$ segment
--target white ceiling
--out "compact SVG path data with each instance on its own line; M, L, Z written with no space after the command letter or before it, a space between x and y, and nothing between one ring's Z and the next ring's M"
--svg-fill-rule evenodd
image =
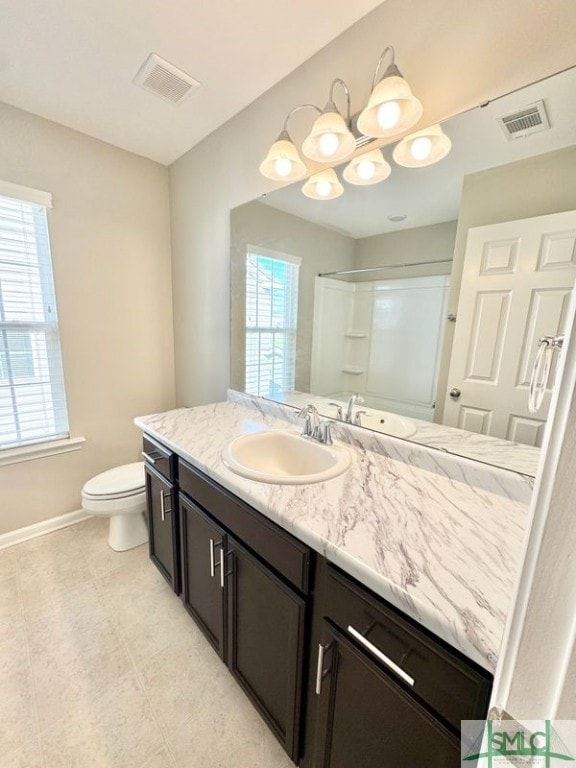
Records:
M300 0L211 0L46 0L15 0L2 4L0 55L0 100L167 165L171 163L365 15L383 0ZM170 104L132 84L133 76L150 53L155 52L200 81L201 87L179 105Z
M301 193L302 181L262 196L261 201L273 207L355 238L360 238L457 219L464 175L576 144L576 67L490 102L487 106L470 110L445 122L442 127L453 143L451 152L443 161L425 168L413 169L399 167L392 159L392 146L382 149L392 168L391 176L381 183L371 186L354 186L344 182L344 194L335 200L319 201L309 199ZM550 122L550 129L511 141L506 140L497 123L497 118L514 112L543 99ZM406 219L400 223L389 222L388 216L406 215Z

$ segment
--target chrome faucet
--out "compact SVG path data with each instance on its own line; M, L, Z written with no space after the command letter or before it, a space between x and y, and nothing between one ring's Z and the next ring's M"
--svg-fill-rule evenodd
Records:
M359 424L359 421L354 421L354 406L359 405L364 403L364 398L359 394L357 393L352 395L349 399L347 403L346 413L344 419L346 423L351 424Z
M298 416L305 419L302 435L304 437L310 438L324 444L328 445L332 445L332 422L328 420L320 420L318 412L314 405L308 404L299 412Z
M302 436L311 438L318 439L320 422L319 414L316 408L313 404L307 404L298 414L299 418L304 418L305 420Z

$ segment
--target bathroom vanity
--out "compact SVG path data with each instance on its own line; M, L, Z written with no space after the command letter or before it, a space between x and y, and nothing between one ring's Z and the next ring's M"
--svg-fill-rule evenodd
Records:
M303 486L282 486L250 481L230 472L221 461L221 450L235 435L291 425L295 411L239 395L238 400L137 419L136 424L144 430L151 558L177 593L181 591L183 604L293 760L306 767L380 768L384 755L398 766L458 766L460 719L482 719L487 712L494 669L520 551L530 486L525 478L426 452L400 461L401 441L362 434L351 427L342 432L353 456L350 470L331 481Z

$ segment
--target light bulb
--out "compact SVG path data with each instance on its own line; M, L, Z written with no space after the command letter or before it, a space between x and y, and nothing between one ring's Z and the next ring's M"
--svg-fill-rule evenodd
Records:
M424 135L413 140L410 145L410 153L413 158L418 161L426 160L430 155L432 148L432 140Z
M291 172L292 168L292 161L285 157L281 157L276 159L274 167L277 175L283 178L289 176Z
M374 162L367 160L362 160L357 164L356 169L357 174L360 179L367 180L371 179L374 177L376 169Z
M378 108L377 117L377 122L380 128L384 130L392 129L399 121L400 117L400 105L395 101L389 101L384 103Z
M334 133L326 133L322 134L319 140L319 150L322 155L326 157L332 156L337 150L339 145L339 141L338 136Z
M326 197L330 194L331 190L331 185L329 181L325 180L321 180L316 182L315 189L316 194L320 197Z

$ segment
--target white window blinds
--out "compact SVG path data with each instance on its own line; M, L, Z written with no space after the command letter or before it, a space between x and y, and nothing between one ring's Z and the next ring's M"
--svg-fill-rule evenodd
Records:
M51 204L51 196L45 193L0 182L0 448L65 437L69 435L60 348L47 222L47 209Z
M248 393L277 398L281 392L293 390L295 385L296 341L298 297L299 258L280 255L249 247L247 252L246 269L246 375L245 388Z

